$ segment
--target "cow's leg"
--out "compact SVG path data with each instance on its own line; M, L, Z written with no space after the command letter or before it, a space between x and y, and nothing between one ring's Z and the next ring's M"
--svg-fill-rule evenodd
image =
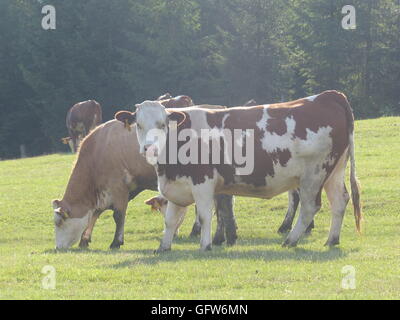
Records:
M81 239L79 246L80 248L84 249L89 247L89 243L91 242L91 236L96 222L100 214L96 213L93 213L90 219L87 227L83 233Z
M217 231L215 235L213 240L213 244L220 245L224 242L226 237L228 245L235 245L237 238L237 226L234 214L233 208L233 204L234 200L233 196L227 195L217 195L215 199L218 225L217 226Z
M68 142L68 144L71 150L71 153L75 153L75 145L72 137Z
M196 219L192 228L192 230L190 236L192 238L198 237L200 235L201 231L201 227L197 210L197 207L195 207L195 209Z
M179 221L178 222L175 232L174 237L178 237L179 235L179 230L183 222L187 211L187 207L186 206L183 210L183 214L181 216Z
M211 229L212 221L212 212L214 204L214 196L212 187L207 184L203 184L194 190L193 194L196 204L199 216L201 227L201 241L200 239L201 250L207 251L212 249L212 227Z
M338 164L328 180L325 185L325 190L329 201L331 206L331 211L332 215L331 226L329 236L325 246L334 246L339 244L340 237L340 233L342 226L343 219L346 208L350 198L344 182L345 175L346 162L347 158L343 156L341 160Z
M124 243L124 230L126 214L127 209L129 200L133 199L136 195L143 190L138 188L138 189L130 193L125 189L122 188L115 192L112 196L114 200L113 209L113 216L116 226L114 237L109 249L119 249Z
M124 229L126 213L126 209L124 210L114 209L113 216L116 225L116 229L113 241L110 246L110 249L119 249L124 243Z
M285 233L289 232L292 228L293 221L299 204L300 202L300 196L298 190L296 189L297 190L292 190L288 192L288 209L284 220L278 231L278 233Z
M172 250L171 249L172 241L174 237L175 233L181 222L186 211L186 207L181 207L176 205L169 200L167 207L165 218L165 226L164 235L159 248L157 251L158 253Z
M215 199L216 212L217 220L217 227L216 232L213 239L213 245L217 245L218 246L222 245L225 241L225 228L222 210L218 207L218 201L219 200Z
M321 193L323 185L323 179L320 177L315 177L315 181L311 181L306 178L300 184L300 205L301 203L300 213L299 217L295 226L289 234L283 246L295 247L297 244L300 238L305 232L313 220L315 215L321 207Z

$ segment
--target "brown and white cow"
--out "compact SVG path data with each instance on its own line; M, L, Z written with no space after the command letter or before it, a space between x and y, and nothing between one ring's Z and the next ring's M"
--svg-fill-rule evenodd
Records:
M118 248L124 243L124 227L126 211L128 203L144 190L157 190L157 177L154 168L146 162L146 159L139 154L139 146L136 136L136 130L127 131L119 121L114 120L99 126L84 139L79 150L78 156L62 200L54 200L53 204L56 238L56 248L61 249L67 249L80 240L80 248L88 247L95 224L101 213L109 209L114 211L113 215L116 225L115 237L110 247L113 249ZM232 199L218 196L217 201L221 202L217 207L217 217L227 217L225 224L227 244L233 244L236 240L236 231L233 212L231 205ZM219 227L214 239L214 244L221 244L225 241L224 227Z
M211 222L213 202L215 194L225 194L269 199L284 192L300 189L300 215L296 224L287 237L284 246L295 247L321 206L321 193L324 188L331 204L332 218L331 228L326 245L332 246L338 244L345 209L350 198L345 186L344 179L348 158L351 164L350 178L356 225L360 231L361 213L359 189L355 169L354 142L354 120L352 110L346 97L337 91L327 91L318 95L285 103L252 107L241 107L224 110L187 109L177 110L166 110L158 101L147 101L137 106L137 113L121 112L115 115L117 119L126 123L135 123L141 152L151 160L157 171L159 190L164 197L169 200L165 221L166 229L158 252L170 250L175 229L183 214L182 209L195 201L202 226L201 235L201 250L211 250ZM190 153L208 143L204 137L204 129L215 129L219 132L231 132L233 149L242 151L254 149L248 160L250 164L242 168L236 158L219 164L207 164L206 160L215 155L209 148L201 149L201 157L192 161L183 163L180 156L177 160L168 157L166 162L161 162L160 157L170 153L190 150ZM176 139L181 135L192 139ZM215 140L220 141L222 136L216 136ZM150 155L158 157L156 162Z
M81 102L74 105L69 111L66 118L66 124L70 137L64 138L62 140L64 144L69 144L70 148L73 153L77 151L80 143L84 137L90 133L95 127L102 123L102 109L99 103L94 100L90 100Z

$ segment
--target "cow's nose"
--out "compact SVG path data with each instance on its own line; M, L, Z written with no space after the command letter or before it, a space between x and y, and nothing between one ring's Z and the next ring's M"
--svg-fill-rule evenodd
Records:
M150 149L152 145L150 144L148 144L144 146L144 151L146 152Z

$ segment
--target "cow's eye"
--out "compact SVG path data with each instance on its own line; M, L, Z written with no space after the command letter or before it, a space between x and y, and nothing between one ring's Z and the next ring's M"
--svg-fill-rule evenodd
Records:
M140 131L142 128L140 124L137 124L137 127Z
M166 126L163 122L163 124L161 124L160 123L159 128L163 130L163 128L164 130Z

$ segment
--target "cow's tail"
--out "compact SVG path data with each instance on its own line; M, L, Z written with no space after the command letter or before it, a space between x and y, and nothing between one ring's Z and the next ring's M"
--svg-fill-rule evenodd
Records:
M348 153L350 160L350 177L352 200L354 209L354 213L356 226L358 232L361 233L362 211L361 207L360 194L360 185L356 175L355 151L354 136L354 118L353 111L345 95L340 93L339 98L339 103L345 110L348 123L349 145Z

